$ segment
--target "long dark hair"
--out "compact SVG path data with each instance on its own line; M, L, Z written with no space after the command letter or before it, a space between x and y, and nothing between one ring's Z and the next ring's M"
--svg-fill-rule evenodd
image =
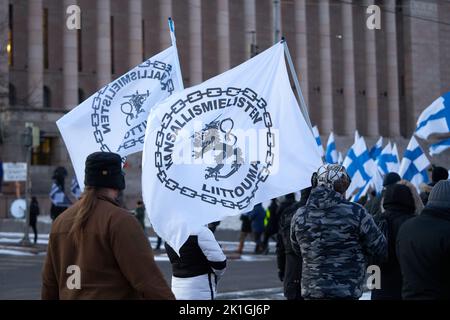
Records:
M86 186L84 191L79 201L79 207L73 219L73 223L69 232L74 238L76 242L81 240L82 231L86 223L95 207L97 203L97 199L99 188L92 187Z

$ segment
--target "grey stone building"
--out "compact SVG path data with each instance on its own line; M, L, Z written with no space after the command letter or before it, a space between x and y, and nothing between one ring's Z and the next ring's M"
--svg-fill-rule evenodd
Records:
M32 164L33 192L46 198L51 182L51 174L56 166L63 165L71 171L70 160L54 122L102 86L140 62L170 45L167 17L173 17L176 25L177 41L185 87L196 84L241 63L255 54L271 46L276 36L283 35L287 39L313 123L318 125L324 141L331 130L336 134L338 150L345 151L351 143L356 129L372 143L381 135L399 143L401 152L411 136L419 113L441 94L450 90L450 1L440 0L177 0L0 0L0 161L25 161L21 137L26 122L32 122L41 128L41 146L33 151ZM130 157L127 173L128 187L126 196L130 204L140 195L140 154ZM68 7L75 4L81 9L81 30L69 30L66 25ZM372 14L366 8L374 4L380 7L381 29L370 30L366 25ZM443 155L432 161L448 166L448 156ZM3 185L4 194L11 192L11 186ZM0 210L5 216L6 204Z

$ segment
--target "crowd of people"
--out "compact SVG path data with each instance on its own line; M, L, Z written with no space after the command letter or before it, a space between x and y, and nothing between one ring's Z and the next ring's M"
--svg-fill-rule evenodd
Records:
M298 202L294 193L272 201L266 210L258 203L251 212L241 215L242 225L238 252L242 254L245 238L253 232L256 253L267 253L269 240L275 237L279 279L283 281L285 297L290 300L359 299L367 288L368 266L378 266L381 283L371 290L372 299L450 299L450 183L446 169L437 167L432 171L432 182L424 190L428 194L419 194L414 186L393 172L385 176L381 195L374 194L363 204L350 201L344 196L352 180L342 165L326 164L311 176L311 187L301 190L301 197ZM227 264L227 259L214 235L218 222L211 223L190 236L177 253L167 242L165 248L172 266L171 289L167 284L154 260L152 249L145 233L145 209L141 201L132 216L115 201L125 186L120 155L98 151L86 159L85 190L81 199L61 214L53 223L43 273L42 299L133 299L137 298L158 299L215 299L218 282L223 277ZM84 272L81 289L72 291L66 284L71 274L65 271L75 263Z
M343 166L336 165L324 165L312 178L312 188L302 190L301 200L278 212L279 227L277 249L279 276L284 283L284 291L286 299L358 299L367 288L367 266L376 265L380 271L380 284L371 289L371 300L430 299L450 299L450 278L446 270L450 270L450 183L447 169L440 167L434 167L432 173L432 183L420 189L427 191L420 194L410 182L402 180L397 173L389 173L384 177L383 192L379 195L373 194L363 205L348 201L345 197L345 192L351 182Z

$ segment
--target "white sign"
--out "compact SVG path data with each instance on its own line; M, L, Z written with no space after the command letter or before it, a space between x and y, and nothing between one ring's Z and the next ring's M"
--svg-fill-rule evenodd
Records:
M25 199L18 199L14 201L13 201L10 208L10 212L13 217L17 219L21 219L25 218L25 214L27 205Z
M3 181L7 182L16 181L26 181L27 179L27 164L25 163L3 163Z

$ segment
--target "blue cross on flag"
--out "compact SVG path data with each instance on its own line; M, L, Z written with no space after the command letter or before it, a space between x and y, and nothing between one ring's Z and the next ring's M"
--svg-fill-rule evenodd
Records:
M376 165L372 158L370 157L364 138L360 137L352 146L349 150L343 164L352 180L352 181L347 191L347 197L351 197L357 190L361 191L363 189L359 196L364 196L364 190L367 192L369 188L368 184L374 188L377 192L381 192L382 188L382 179L379 173Z
M338 164L341 164L342 166L343 161L343 157L341 152L338 152Z
M423 139L428 139L429 136L433 134L441 134L450 133L450 91L444 95L440 97L436 100L428 107L421 113L417 122L417 127L415 131L415 135Z
M436 155L441 153L450 148L450 138L447 138L431 145L429 149L430 155Z
M333 132L331 132L328 139L327 145L325 158L326 162L332 164L336 164L338 161L338 153L337 153L335 141Z
M427 169L431 164L413 135L404 153L402 161L400 167L399 171L399 175L404 179L409 181L418 188L421 183L427 183L429 180L427 172Z
M376 160L379 155L381 154L383 147L382 148L383 143L383 139L384 138L380 137L376 144L372 147L369 153L372 159L375 160Z
M399 166L399 161L397 153L397 148L395 144L395 151L391 144L391 142L389 142L383 149L381 153L377 158L376 162L379 170L382 175L385 175L391 172L398 172Z
M317 143L320 156L323 157L324 155L324 151L323 146L321 142L319 131L317 126L314 126L312 129L314 136L315 139Z
M71 202L65 194L61 187L59 186L55 183L53 183L51 189L50 194L49 194L51 202L56 206L63 207L69 207L71 204Z
M73 196L77 199L79 199L81 197L81 193L82 193L76 177L74 176L71 183L71 192Z

